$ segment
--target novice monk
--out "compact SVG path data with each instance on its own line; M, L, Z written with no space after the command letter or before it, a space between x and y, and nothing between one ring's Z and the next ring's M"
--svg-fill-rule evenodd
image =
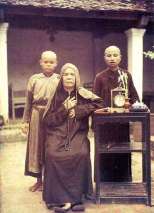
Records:
M41 122L45 107L48 101L49 96L52 97L59 81L59 75L54 73L55 69L57 66L57 57L55 53L51 51L44 51L41 56L40 65L42 69L42 73L32 75L28 82L27 91L26 104L23 119L25 123L26 121L25 128L27 127L29 128L27 148L25 167L25 175L36 177L38 181L33 185L28 189L33 192L37 190L42 190L42 173L44 157L44 139L45 141L44 127ZM27 129L23 129L24 132Z
M130 99L130 103L133 104L137 100L139 100L137 92L134 86L131 74L125 70L120 67L119 65L121 61L121 53L119 48L115 46L110 46L105 49L104 57L107 68L101 72L97 74L94 83L94 92L98 95L103 98L103 102L105 107L111 107L111 90L120 86L124 89L127 83L128 90L128 98ZM131 181L132 178L131 173L131 154L123 153L125 154L103 154L101 158L101 180L104 181L118 181L116 182L123 181ZM106 143L111 145L115 143L124 143L130 141L129 134L129 123L123 124L117 123L115 124L107 123L101 126L101 134L102 142ZM127 76L127 82L125 82L123 76Z

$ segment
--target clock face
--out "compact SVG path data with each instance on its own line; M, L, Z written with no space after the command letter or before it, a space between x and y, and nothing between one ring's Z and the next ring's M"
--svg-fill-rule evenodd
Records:
M114 99L114 104L118 107L123 107L125 103L125 97L126 96L119 94L115 96Z

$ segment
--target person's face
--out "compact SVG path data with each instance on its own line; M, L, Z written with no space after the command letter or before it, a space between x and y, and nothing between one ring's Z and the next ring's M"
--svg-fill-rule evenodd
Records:
M51 54L47 54L43 56L40 61L40 64L44 74L49 75L53 73L57 65L57 61L56 57Z
M72 90L74 88L76 80L75 73L73 69L69 68L68 68L64 71L63 75L62 80L63 78L63 83L64 89L68 90Z
M105 56L104 57L105 61L109 68L111 68L113 70L117 68L121 60L121 55L119 50L115 48L111 49L113 48L110 49L105 52Z

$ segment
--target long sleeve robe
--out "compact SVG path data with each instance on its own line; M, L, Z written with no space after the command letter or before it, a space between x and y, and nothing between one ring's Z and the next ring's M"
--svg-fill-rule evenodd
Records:
M27 87L26 105L24 110L24 114L23 118L24 122L28 122L29 124L29 129L27 147L25 166L25 175L28 175L36 177L41 177L42 167L44 155L44 140L45 136L44 132L44 128L41 122L44 111L49 98L50 97L54 95L55 91L59 81L59 75L54 73L52 76L48 77L46 76L42 73L38 74L35 74L29 79Z
M104 181L131 181L131 155L129 154L104 154L102 155L101 156L100 168L101 174L101 180ZM107 69L97 74L94 83L94 92L99 96L103 98L104 107L111 107L111 89L113 89L119 86L119 81L118 83L119 75L118 70L113 72L107 68ZM129 134L129 124L122 124L116 123L118 124L104 124L101 129L101 136L103 143L107 144L128 142L130 141ZM128 78L128 97L130 98L130 102L131 104L135 102L137 100L139 100L138 95L132 80L131 74L120 68L120 70L127 74Z
M102 107L102 101L98 100L88 100L82 97L78 94L77 98L78 102L77 106L75 108L75 118L69 118L68 112L62 104L56 106L54 110L49 110L44 118L44 122L46 125L46 129L47 135L46 139L45 160L44 188L43 194L43 198L46 203L55 204L62 204L68 202L72 203L76 203L81 202L82 196L84 194L92 194L91 166L90 157L90 150L89 141L87 136L89 127L88 124L88 118L91 113L98 108ZM68 97L68 94L63 92L61 96L63 96L61 103Z

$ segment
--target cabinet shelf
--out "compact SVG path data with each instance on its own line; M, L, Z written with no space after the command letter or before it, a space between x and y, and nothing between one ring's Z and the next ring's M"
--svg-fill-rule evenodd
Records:
M100 203L100 201L107 202L114 202L112 201L119 202L126 201L131 202L135 201L136 202L143 202L150 206L151 206L151 169L150 146L150 112L135 113L137 112L125 113L116 113L104 114L96 111L94 114L94 125L95 147L95 161L96 163L95 168L96 192L96 202ZM142 160L141 164L142 166L142 171L143 177L142 182L138 183L130 182L101 182L100 171L100 155L114 153L131 153L133 152L140 152L142 155ZM128 123L131 122L140 122L142 126L142 130L141 134L142 142L136 142L132 140L129 142L110 143L106 144L101 137L101 129L100 127L106 123Z
M106 144L100 143L99 147L99 151L97 152L102 153L124 153L139 152L143 152L141 151L145 152L146 151L145 146L146 145L141 142L133 142L129 143L122 143L116 144L118 143L114 144L114 143L109 144L111 143Z
M116 183L110 182L101 182L100 186L101 192L100 191L100 196L105 197L125 197L123 196L132 197L137 196L142 197L147 196L146 189L146 184L144 182L140 183L134 183L126 182L124 183L120 182Z
M146 188L146 183L128 183L130 182L125 183L119 182L117 183L101 182L100 187L100 200L106 202L110 201L111 202L121 202L122 200L126 202L130 202L133 200L135 200L135 202L142 202L147 203L147 196L148 196Z

